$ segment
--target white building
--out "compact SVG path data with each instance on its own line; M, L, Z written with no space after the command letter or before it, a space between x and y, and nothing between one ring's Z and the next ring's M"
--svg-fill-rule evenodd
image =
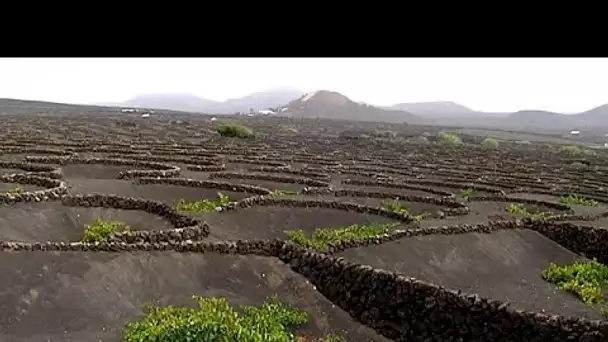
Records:
M581 132L577 130L573 130L569 133L572 135L579 135L580 133Z

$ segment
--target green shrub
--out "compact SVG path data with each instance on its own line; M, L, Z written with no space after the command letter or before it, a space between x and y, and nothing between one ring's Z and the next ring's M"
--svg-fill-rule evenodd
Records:
M497 140L492 138L485 138L481 143L482 148L488 150L494 150L498 149L499 144Z
M97 218L90 224L85 225L84 235L81 242L90 243L100 242L100 243L108 241L114 234L120 231L124 231L130 229L125 223L118 221L105 220Z
M384 130L386 131L376 131L372 134L375 138L386 139L395 139L397 136L396 132Z
M468 189L463 189L459 192L458 196L463 199L467 201L468 201L472 198L474 193L474 189L470 188L466 188Z
M576 169L583 169L587 168L587 165L583 163L579 162L574 162L570 164L570 166Z
M238 311L230 305L225 298L194 296L198 304L198 309L179 307L145 307L145 316L139 321L127 323L124 335L124 342L201 342L205 341L232 342L295 342L299 339L287 328L305 324L308 320L306 312L286 306L274 297L270 298L261 306L241 306ZM332 339L324 341L342 341L339 336L327 336Z
M299 133L299 131L294 127L285 127L281 129L283 132L291 135L295 135Z
M608 266L602 264L596 261L580 261L570 265L564 265L560 266L552 263L542 272L543 279L555 284L561 289L573 293L579 297L584 303L589 304L604 303L603 291L608 284Z
M25 193L25 191L24 189L20 187L15 187L17 188L9 189L6 193L9 195L17 195Z
M550 212L546 212L534 211L527 208L521 203L511 203L506 206L506 211L513 215L518 216L525 218L538 219L546 219L550 218L555 215Z
M456 147L462 145L462 141L460 137L457 135L449 133L444 132L440 132L438 136L439 140L439 141L443 146L450 147Z
M306 235L306 233L301 230L285 231L289 241L306 248L318 250L324 249L329 244L350 241L359 241L374 237L383 234L387 234L393 231L398 227L399 223L393 223L389 224L360 225L356 224L336 229L328 228L316 228L310 237Z
M216 128L216 131L222 136L227 137L246 138L250 138L254 136L253 131L249 128L243 125L231 124L233 125L224 124L226 125L221 125Z
M558 152L565 155L570 156L592 156L596 155L596 152L590 149L585 148L581 146L571 145L567 146L563 146L559 148Z
M386 200L381 202L381 208L388 211L394 212L399 214L412 216L416 221L420 221L430 216L430 213L423 213L416 215L411 214L408 207L395 199L396 200Z
M176 210L194 212L212 212L217 210L217 208L230 203L231 202L229 196L221 192L217 192L218 199L216 200L203 199L195 201L188 201L181 199L177 202L176 206Z
M598 206L598 201L574 194L571 194L567 196L562 196L559 201L561 203L569 205L593 206Z

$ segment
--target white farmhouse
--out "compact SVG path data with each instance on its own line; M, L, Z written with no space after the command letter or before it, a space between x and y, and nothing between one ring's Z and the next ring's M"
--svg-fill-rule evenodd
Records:
M268 115L275 114L275 112L271 110L265 109L263 110L259 110L258 113L262 115Z

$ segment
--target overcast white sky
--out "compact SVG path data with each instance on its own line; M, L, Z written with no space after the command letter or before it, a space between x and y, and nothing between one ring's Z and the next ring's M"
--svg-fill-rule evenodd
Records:
M449 58L427 59L402 58L385 59L325 58L321 59L303 58L279 58L273 59L251 58L146 59L126 58L122 59L96 58L63 59L55 58L0 58L0 97L76 103L120 102L142 93L184 92L215 100L238 97L257 91L279 86L288 86L308 91L323 89L338 91L354 100L379 105L388 105L396 103L444 100L457 102L480 111L514 111L522 109L540 109L567 112L583 111L607 103L608 59L500 59L496 58L480 59Z

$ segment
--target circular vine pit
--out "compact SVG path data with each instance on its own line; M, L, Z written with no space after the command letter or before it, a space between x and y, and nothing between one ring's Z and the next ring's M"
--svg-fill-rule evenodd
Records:
M307 233L311 233L318 229L335 229L347 227L353 225L395 225L395 229L399 226L413 223L413 218L406 217L402 214L393 213L383 209L350 203L343 203L332 201L294 199L260 196L242 200L220 212L204 214L204 220L212 227L210 237L221 240L286 238L286 231L301 230Z

